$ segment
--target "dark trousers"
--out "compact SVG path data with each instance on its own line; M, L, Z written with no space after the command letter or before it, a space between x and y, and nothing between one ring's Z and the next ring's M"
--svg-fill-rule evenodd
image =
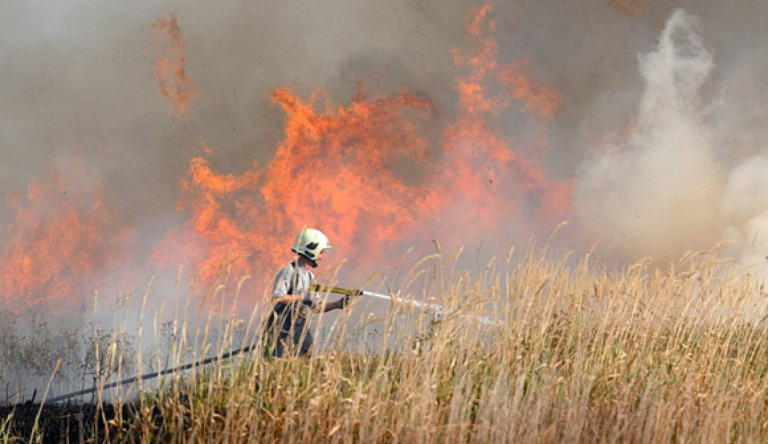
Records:
M313 337L308 328L308 323L305 315L307 308L298 303L290 304L278 303L274 307L267 320L262 334L265 357L308 356L313 342Z

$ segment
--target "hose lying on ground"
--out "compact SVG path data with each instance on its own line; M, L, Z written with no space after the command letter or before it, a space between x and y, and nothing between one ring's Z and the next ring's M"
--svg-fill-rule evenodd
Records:
M80 396L94 393L99 390L104 390L137 382L141 380L153 379L164 375L207 365L212 362L229 358L253 350L257 344L252 344L245 347L225 353L220 356L214 356L199 361L160 371L153 372L109 383L101 387L94 387L47 399L47 403L54 403ZM310 289L316 292L327 292L351 296L366 296L389 301L395 301L410 305L418 309L424 309L437 317L441 317L445 314L442 304L430 303L409 299L396 299L388 295L362 290L349 289L340 287L330 287L317 284L311 284ZM474 318L483 325L488 326L494 324L487 315Z
M53 403L66 400L72 398L93 393L100 389L104 390L119 386L130 384L143 380L153 379L160 376L185 370L195 367L204 366L214 361L223 360L254 349L256 345L252 344L245 347L225 353L220 356L214 356L192 363L185 364L180 366L125 379L118 381L106 384L102 387L94 387L51 398L46 402Z

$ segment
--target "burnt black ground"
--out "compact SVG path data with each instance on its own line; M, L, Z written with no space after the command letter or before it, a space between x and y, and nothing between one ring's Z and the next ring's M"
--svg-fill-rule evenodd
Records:
M41 432L45 442L50 443L92 441L100 441L104 439L104 423L109 421L115 417L117 411L115 406L107 404L99 406L92 404L72 404L70 405L47 405L43 406L38 425L38 436ZM35 419L40 409L40 404L27 403L12 405L0 406L0 424L4 423L10 415L13 415L10 424L9 436L22 442L26 442L31 435ZM123 417L129 417L132 410L126 405L123 409Z

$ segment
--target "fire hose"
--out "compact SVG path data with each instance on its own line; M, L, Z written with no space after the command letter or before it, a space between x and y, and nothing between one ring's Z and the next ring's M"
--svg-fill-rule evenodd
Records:
M220 356L214 356L192 363L186 364L169 369L149 373L106 384L101 387L94 387L51 398L46 402L53 403L80 396L91 394L99 390L104 390L116 387L131 384L143 380L153 379L170 373L174 373L186 370L195 367L202 367L214 361L223 360L254 349L256 347L255 343L242 348L224 353Z
M428 303L411 299L400 298L396 299L389 295L362 290L349 289L340 287L331 287L318 284L311 284L310 289L311 291L324 293L333 293L348 296L365 296L383 300L400 302L414 307L418 309L425 309L434 314L440 317L443 313L443 309L442 305L434 303Z
M446 313L444 308L441 304L424 302L412 299L402 298L397 298L389 295L362 290L349 289L340 287L330 287L317 284L311 284L310 291L332 293L349 296L365 296L389 301L395 303L400 303L406 306L411 306L417 309L422 309L438 318L442 318ZM482 316L473 316L470 318L485 326L490 326L496 324L488 315Z
M257 344L252 344L247 346L195 362L160 371L156 371L106 384L100 387L94 387L54 397L48 399L47 403L55 403L79 396L91 394L98 391L135 383L141 380L147 380L197 367L202 367L212 362L227 359L242 353L245 353L254 349ZM412 299L394 298L392 296L363 290L350 289L339 287L331 287L318 284L311 284L310 290L316 292L333 293L352 297L357 296L365 296L388 301L406 304L418 309L423 309L438 317L443 317L444 309L442 305L435 303L429 303ZM475 317L482 325L493 325L488 316Z

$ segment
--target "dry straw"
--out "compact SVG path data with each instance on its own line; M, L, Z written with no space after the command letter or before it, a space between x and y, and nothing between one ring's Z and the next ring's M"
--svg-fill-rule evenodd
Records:
M138 402L130 402L129 414L100 422L100 436L116 441L225 442L535 442L768 442L768 349L764 319L765 292L753 269L737 269L714 253L688 255L663 269L645 260L623 269L606 270L591 253L552 259L547 252L530 250L520 258L511 252L506 262L494 261L474 271L456 271L457 256L434 255L403 275L401 296L433 298L452 314L435 321L427 313L406 313L396 305L370 319L361 300L350 312L314 323L317 349L313 358L264 359L258 352L220 361L207 368L165 378L160 387L144 387ZM175 360L221 354L240 344L258 342L258 315L239 322L235 311L222 311L194 335L180 334L168 349ZM210 297L235 300L243 283L222 281ZM473 323L471 318L492 315L497 322L490 326ZM12 432L8 421L0 423L0 432L7 438ZM187 329L185 318L173 323L174 332ZM360 343L361 331L372 335Z

